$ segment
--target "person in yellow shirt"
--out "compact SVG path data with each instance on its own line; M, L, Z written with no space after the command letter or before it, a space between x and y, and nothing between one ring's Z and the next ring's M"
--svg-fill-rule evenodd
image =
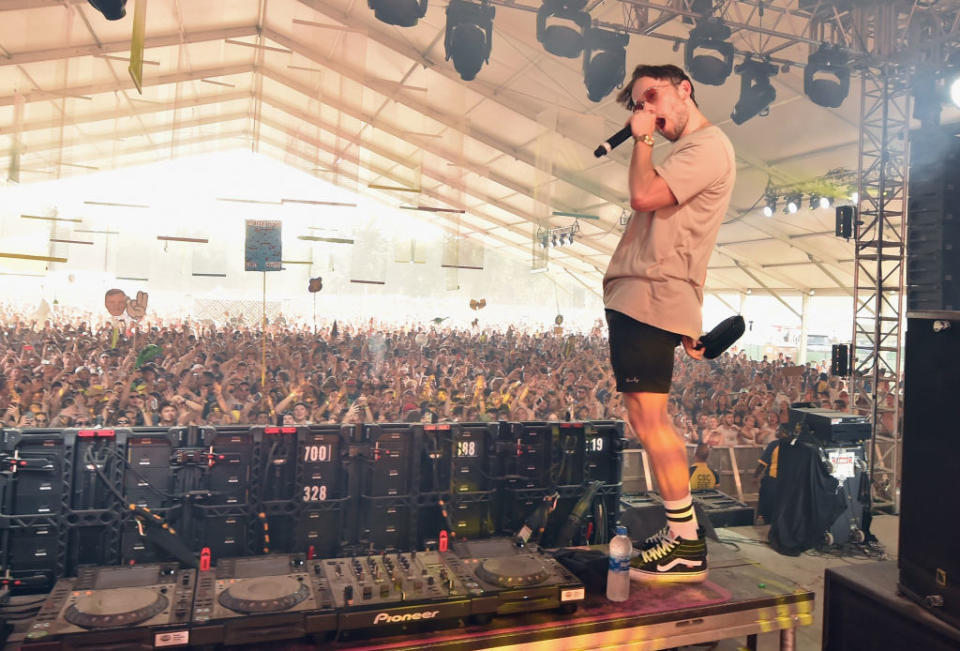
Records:
M719 483L719 473L708 466L708 459L711 447L706 444L702 443L697 446L694 456L694 464L690 466L690 485L691 491L714 490Z

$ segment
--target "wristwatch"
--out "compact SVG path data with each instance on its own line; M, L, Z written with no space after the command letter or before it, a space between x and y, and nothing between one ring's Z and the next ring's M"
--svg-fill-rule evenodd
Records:
M635 138L636 142L641 142L650 146L655 146L655 140L649 134L645 134L638 138Z

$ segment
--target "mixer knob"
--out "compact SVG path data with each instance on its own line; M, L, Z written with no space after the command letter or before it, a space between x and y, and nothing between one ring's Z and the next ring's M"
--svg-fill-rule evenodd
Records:
M353 585L345 585L343 594L345 603L350 603L353 599Z
M434 585L435 581L434 577L432 576L427 576L427 585L432 586Z

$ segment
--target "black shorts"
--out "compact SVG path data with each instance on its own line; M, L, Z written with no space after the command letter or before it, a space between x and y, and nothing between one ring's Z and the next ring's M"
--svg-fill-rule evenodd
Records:
M617 311L606 309L606 316L609 332L610 359L619 392L631 392L669 393L672 377L674 361L674 350L681 341L681 335L660 329L638 321Z

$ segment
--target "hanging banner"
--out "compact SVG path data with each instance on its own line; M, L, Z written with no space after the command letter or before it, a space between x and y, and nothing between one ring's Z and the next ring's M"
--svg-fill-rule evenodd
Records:
M147 0L135 0L136 3L134 11L132 36L131 41L130 62L128 70L138 92L142 95L143 63L145 32L145 24Z
M245 271L281 271L282 264L281 221L269 220L246 220L245 254Z

